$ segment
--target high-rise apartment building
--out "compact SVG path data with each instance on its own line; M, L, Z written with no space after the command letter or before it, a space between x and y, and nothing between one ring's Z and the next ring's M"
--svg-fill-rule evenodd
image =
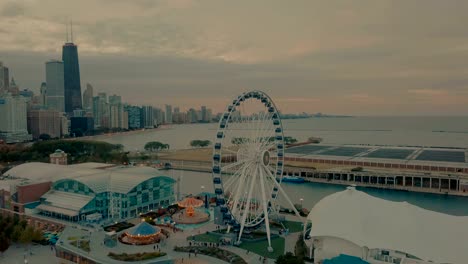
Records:
M53 138L60 138L62 134L62 124L61 119L63 114L54 110L30 110L27 114L27 122L28 130L32 135L33 139L38 139L41 134L46 134Z
M68 42L63 45L62 54L63 67L64 71L65 105L65 112L71 113L76 109L82 109L81 85L78 55L78 50L77 45L74 44L72 38L72 42Z
M48 108L54 110L61 112L65 112L65 101L64 78L64 66L62 61L55 60L51 60L46 63L46 77L47 91L46 100Z
M153 108L153 116L155 121L154 122L155 125L158 126L164 123L165 123L165 112L161 110L163 109L157 108Z
M85 116L74 116L70 118L70 134L75 137L79 137L89 135L94 129L94 122L93 117Z
M124 110L122 102L121 96L114 95L110 96L109 95L110 116L110 127L113 128L123 128L127 126L129 125L124 125L123 114L124 116Z
M142 106L142 113L143 127L146 128L154 128L153 108L152 106L151 106Z
M9 68L5 66L4 66L3 62L0 61L0 95L4 92L9 88Z
M47 105L47 87L46 82L42 82L41 84L40 91L39 102L38 102L42 107L46 107Z
M139 129L144 127L142 123L142 110L140 107L136 106L126 105L124 109L128 114L128 128L131 129Z
M110 114L110 128L123 128L123 113L124 115L123 105L121 104L109 104Z
M121 104L122 102L121 96L115 95L116 94L109 96L109 104Z
M129 114L128 112L124 110L123 112L122 123L122 127L120 128L127 130L129 129Z
M172 107L171 105L167 105L165 106L166 110L166 116L165 121L167 124L171 124L173 122L172 113L173 115L172 111Z
M206 106L201 106L201 121L204 122L208 122L207 114L207 110Z
M98 93L98 96L93 98L93 113L95 125L96 128L110 128L110 109L106 93Z
M19 95L19 87L16 83L14 79L15 78L12 78L10 83L8 87L6 89L7 92L14 96L15 96Z
M28 141L32 139L31 135L28 134L27 125L27 99L21 96L13 96L10 94L4 94L0 99L0 138L7 143L12 143Z
M93 113L93 95L94 97L93 87L91 84L87 83L86 85L86 89L83 93L83 110L87 111L85 112Z
M207 121L205 122L211 122L213 118L212 115L212 109L208 109L207 112Z
M197 114L195 109L191 108L190 108L187 113L187 122L192 123L196 123L197 121Z

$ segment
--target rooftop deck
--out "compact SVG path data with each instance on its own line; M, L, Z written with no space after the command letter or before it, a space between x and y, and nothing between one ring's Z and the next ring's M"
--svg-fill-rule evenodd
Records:
M384 163L427 166L446 167L450 167L468 169L468 149L460 148L415 147L411 146L406 147L400 146L382 146L360 145L316 145L310 144L308 145L296 146L288 148L285 155L289 158L334 160L352 162Z

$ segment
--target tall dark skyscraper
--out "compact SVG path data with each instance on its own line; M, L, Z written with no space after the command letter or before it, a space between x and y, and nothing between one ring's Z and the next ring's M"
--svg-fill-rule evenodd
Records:
M77 46L73 42L73 30L71 33L71 42L68 42L68 35L67 38L67 42L63 46L62 55L62 59L64 67L64 79L65 111L67 113L72 113L76 109L82 109L81 85L80 80L80 76L78 54L78 50Z

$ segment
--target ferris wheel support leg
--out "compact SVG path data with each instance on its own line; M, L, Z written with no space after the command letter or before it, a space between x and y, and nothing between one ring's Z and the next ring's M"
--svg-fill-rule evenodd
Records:
M275 181L275 183L278 188L280 192L287 201L291 207L292 207L294 212L298 218L302 220L302 218L292 202L289 198L285 192L281 187L280 184Z
M255 177L252 177L252 179L249 191L247 200L244 211L242 216L241 227L240 229L237 243L240 243L241 238L245 225L246 219L249 213L250 209L250 205L252 196L253 188L255 184Z
M265 220L264 218L266 228L268 243L268 248L267 248L269 252L273 252L273 249L271 245L271 237L270 232L269 219L267 201L265 193L264 173L262 171L264 170L260 167L259 166L259 171L261 186L262 197L263 203L263 207L265 218Z
M280 192L281 193L292 208L293 210L296 215L301 221L305 226L305 219L303 222L302 218L292 202L289 198L285 192L282 188L280 184L276 181L276 178L272 175L268 169L266 169L266 170L268 174L272 179L275 184L278 188Z

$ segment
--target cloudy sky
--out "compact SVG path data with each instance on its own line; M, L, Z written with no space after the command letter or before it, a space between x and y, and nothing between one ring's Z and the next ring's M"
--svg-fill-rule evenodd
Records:
M74 41L79 47L82 87L89 81L97 91L120 94L128 103L160 105L167 103L179 106L183 109L192 106L208 105L219 111L238 93L252 89L260 89L269 92L283 112L319 112L362 115L468 115L468 0L391 0L293 1L271 0L260 1L242 0L82 0L78 1L58 0L0 0L0 59L10 68L11 74L22 88L37 90L44 78L44 61L61 57L61 46L65 40L65 21L73 19Z

